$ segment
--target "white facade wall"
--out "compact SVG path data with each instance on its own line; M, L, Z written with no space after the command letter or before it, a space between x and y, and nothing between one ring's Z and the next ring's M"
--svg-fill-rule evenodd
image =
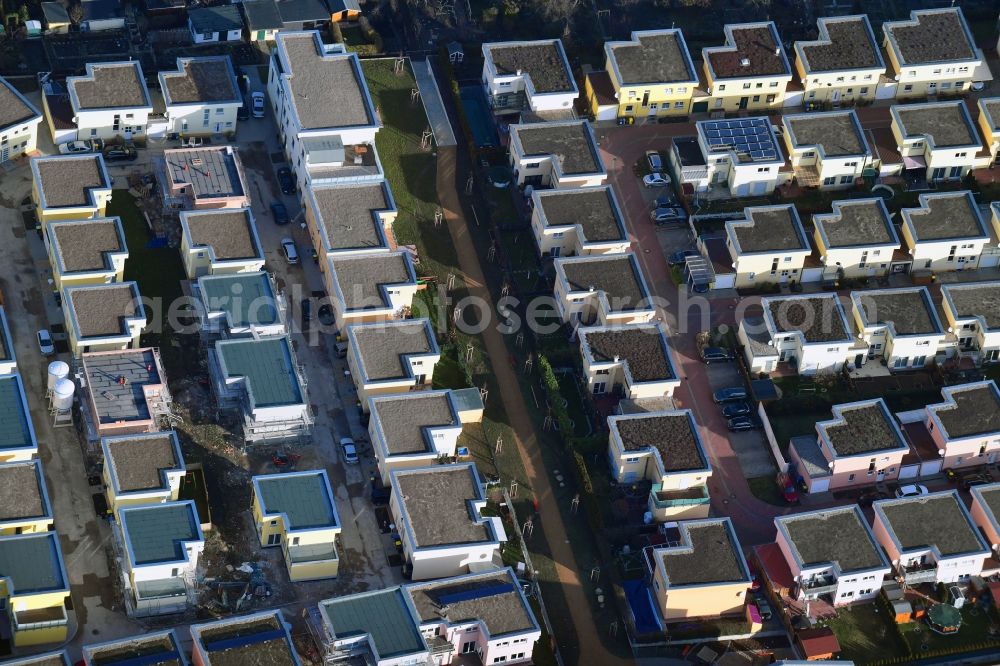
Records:
M912 243L906 225L903 226L903 234L906 244L910 246L910 252L913 259L912 269L917 270L949 271L977 269L984 246L988 245L989 239L984 238L970 239L958 239L942 241ZM948 260L952 247L956 248L953 261Z
M42 115L23 123L9 127L0 134L0 162L6 162L36 150L38 126L42 120Z
M77 140L86 140L95 138L110 139L117 137L125 137L129 131L133 137L141 137L145 135L149 115L152 110L151 106L143 108L88 110L79 112L75 117L77 128ZM119 130L114 129L115 115L119 116Z
M231 102L222 104L184 104L167 106L168 132L191 136L217 134L236 131L237 114L242 102Z

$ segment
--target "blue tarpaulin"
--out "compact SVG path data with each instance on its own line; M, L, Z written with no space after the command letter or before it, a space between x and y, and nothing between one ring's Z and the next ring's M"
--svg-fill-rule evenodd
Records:
M637 634L644 634L655 633L663 630L648 587L644 580L623 580L623 587L633 618Z

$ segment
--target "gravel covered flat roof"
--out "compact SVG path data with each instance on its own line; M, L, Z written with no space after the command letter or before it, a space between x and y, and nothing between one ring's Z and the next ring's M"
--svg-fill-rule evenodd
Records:
M622 85L631 85L647 83L668 83L697 81L697 74L694 70L684 39L683 34L680 30L663 30L637 35L634 41L612 42L607 46L612 57Z
M955 491L915 497L877 501L875 505L886 518L890 531L905 551L936 546L943 556L952 556L965 553L987 551L986 547L980 542L977 531L969 521L967 514Z
M609 306L612 312L624 312L650 308L649 294L642 282L638 268L632 255L628 254L619 254L594 257L557 259L557 265L565 277L571 292L603 292L609 302Z
M40 117L40 112L21 95L6 79L0 77L0 129L7 129L25 122L36 117Z
M105 170L102 156L98 154L53 156L41 158L33 158L33 167L37 173L37 184L42 200L41 204L44 209L67 207L90 207L94 205L92 189L110 189L112 185Z
M670 587L705 584L749 581L749 576L742 561L740 546L733 533L728 519L680 523L686 530L689 541L685 541L679 548L657 548L654 552L663 564Z
M943 334L928 293L924 287L853 292L852 297L858 305L867 326L882 325L892 325L896 335L930 335Z
M350 339L357 347L363 366L363 371L369 381L376 381L405 378L408 372L403 360L404 356L434 353L436 343L428 334L427 320L401 320L400 322L370 326L362 325L349 326L348 331Z
M33 460L25 462L13 462L0 464L0 522L37 518L51 517L51 510L44 497L44 480L40 466L40 461Z
M129 333L124 320L143 317L144 313L136 282L124 282L96 287L71 287L64 289L64 296L74 317L76 327L81 338L94 338L125 335Z
M373 401L371 409L373 417L377 419L384 438L385 445L390 455L403 455L427 452L433 450L427 436L428 430L438 427L459 426L460 424L452 409L452 403L447 393L433 392L381 397Z
M573 90L575 86L571 72L567 70L562 46L560 40L544 40L528 42L496 43L485 45L498 75L505 76L516 75L523 72L529 76L535 92L543 94L547 93L566 92Z
M590 132L586 121L574 121L572 122L524 124L512 125L511 130L518 137L525 156L551 156L558 162L561 172L566 175L589 174L604 171L597 155L597 147Z
M951 399L941 404L927 406L937 418L949 439L956 439L976 436L995 435L1000 432L1000 393L993 381L978 383L969 386L957 385L947 389L946 397Z
M799 147L820 146L827 157L842 157L868 154L869 150L853 111L838 111L789 116L784 116L783 121L790 130L795 145Z
M659 452L665 473L702 470L709 467L700 443L696 427L690 412L684 410L671 413L654 413L635 418L619 418L614 420L611 427L617 431L625 451L633 452L654 449Z
M580 225L583 232L583 242L607 242L628 239L614 199L614 194L609 185L595 188L583 188L563 190L552 190L540 192L536 200L544 215L546 225L552 227Z
M124 109L151 106L150 98L143 76L142 70L138 61L125 62L89 64L87 75L67 78L67 85L71 91L71 98L77 110L94 110L118 108Z
M61 260L64 273L102 271L110 269L109 254L127 251L118 218L102 218L102 219L54 222L49 224L48 231L54 252Z
M957 102L942 102L905 106L897 105L892 108L898 117L902 134L907 138L926 137L932 141L935 148L980 145L980 140L963 101Z
M1000 330L1000 282L994 282L959 284L942 285L942 292L945 304L952 303L955 317L960 319L981 318L988 330Z
M801 332L808 343L816 343L851 340L847 325L835 296L817 296L815 297L785 297L763 298L762 303L764 310L776 331L780 333Z
M789 67L784 57L781 43L776 37L776 30L773 23L765 24L741 24L727 25L726 29L732 32L727 37L727 46L704 50L703 54L708 61L715 77L721 79L790 74Z
M248 209L220 209L216 211L199 211L193 214L182 215L182 219L189 232L192 246L211 247L217 260L226 261L245 259L263 258L264 254L255 236L252 220Z
M866 15L841 17L821 17L818 21L820 36L818 40L797 42L807 73L814 73L878 67L883 65L878 44L874 38Z
M848 200L833 202L833 213L813 216L814 224L821 229L827 246L831 248L863 246L886 244L898 244L899 240L885 206L880 199L865 199L853 201Z
M453 624L479 621L483 622L492 638L504 635L535 630L537 624L519 589L519 583L507 569L493 573L407 585L406 589L422 623L443 621Z
M832 420L817 423L817 427L826 437L838 457L851 456L907 447L882 399L835 406Z
M173 431L154 434L153 436L145 435L116 437L105 440L107 454L105 464L109 466L111 474L115 478L120 491L127 492L167 489L163 472L183 469L183 460L178 459Z
M800 221L792 205L773 207L753 207L745 209L748 221L738 220L727 223L727 232L736 239L740 254L749 253L794 250L809 250L810 248Z
M856 507L851 506L777 517L777 521L783 526L803 566L835 563L843 573L888 566L881 554L866 523Z
M632 325L623 326L580 330L581 341L585 342L594 361L600 363L614 362L616 357L627 365L634 382L647 382L671 380L677 378L660 328L654 325Z
M415 284L416 280L403 252L348 255L342 258L334 256L330 260L330 266L343 297L344 307L348 310L358 310L375 309L388 307L390 303L383 289L393 285Z
M239 101L241 97L237 85L229 56L205 57L184 58L179 60L177 72L165 71L160 74L166 104L188 104L204 102L222 102Z
M916 242L928 241L932 242L951 239L976 238L990 236L970 192L959 192L924 195L921 200L921 208L903 209L901 214L903 219L910 227Z
M969 39L967 26L960 8L926 11L913 11L909 20L883 23L883 30L892 38L890 43L895 43L901 65L913 65L974 59L976 55L974 46Z
M417 548L423 548L489 542L494 540L493 534L486 524L474 520L469 503L483 498L477 479L474 465L452 465L397 471L392 474L392 486L398 502L406 516L410 532Z
M318 187L310 188L311 196L316 202L318 221L323 227L331 250L372 248L385 247L385 240L381 231L382 223L377 217L377 212L391 210L394 206L384 183L365 184L329 187Z
M299 662L278 615L279 611L275 611L275 615L230 618L225 620L196 626L198 630L198 640L205 649L209 657L207 666L298 666ZM280 631L280 635L274 635Z

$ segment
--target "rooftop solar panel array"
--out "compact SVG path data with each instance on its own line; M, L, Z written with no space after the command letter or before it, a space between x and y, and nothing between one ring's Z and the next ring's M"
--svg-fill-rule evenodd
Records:
M774 160L778 158L777 148L774 142L769 122L766 118L723 120L715 121L703 121L702 127L710 148L713 152L720 150L733 150L740 154L748 155L753 161L764 160Z

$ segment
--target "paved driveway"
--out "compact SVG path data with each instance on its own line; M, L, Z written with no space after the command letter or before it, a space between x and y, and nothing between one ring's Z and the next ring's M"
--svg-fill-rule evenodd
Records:
M742 432L729 432L721 406L717 406L711 418L712 426L724 429L723 436L727 437L738 458L739 465L747 479L762 476L773 476L777 470L766 441L761 430ZM715 363L707 366L706 370L709 386L713 392L719 389L743 385L742 377L735 363Z

